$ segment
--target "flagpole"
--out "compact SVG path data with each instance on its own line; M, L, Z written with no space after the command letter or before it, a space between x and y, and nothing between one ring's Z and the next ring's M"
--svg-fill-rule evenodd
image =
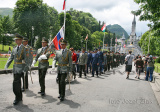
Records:
M64 15L64 40L65 38L65 28L66 16L66 2L65 0L65 4Z
M87 44L88 38L86 41L86 52L87 50Z
M104 30L104 34L103 43L103 50L101 51L104 51L104 40L105 36L105 32Z

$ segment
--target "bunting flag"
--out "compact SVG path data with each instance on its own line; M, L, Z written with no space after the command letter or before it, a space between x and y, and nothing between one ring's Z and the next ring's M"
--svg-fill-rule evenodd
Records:
M86 41L88 38L88 33L85 39Z
M60 42L63 38L64 40L64 25L59 31L52 41L56 49L57 50L61 49Z
M65 9L66 1L67 0L64 0L63 7L63 11Z
M105 32L106 26L106 25L105 23L101 29L104 33Z

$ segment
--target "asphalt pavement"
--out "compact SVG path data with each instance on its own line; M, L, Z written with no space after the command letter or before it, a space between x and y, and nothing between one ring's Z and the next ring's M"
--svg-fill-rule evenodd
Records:
M124 71L125 67L124 65L115 69L115 74L112 70L103 74L99 77L91 77L91 74L87 74L87 79L82 74L82 78L76 78L76 80L72 81L70 87L69 91L69 84L66 85L66 97L64 102L60 102L58 98L58 86L56 82L56 72L49 73L51 69L49 69L46 78L46 96L42 97L36 93L40 90L38 79L37 71L32 71L33 84L32 84L29 75L29 90L26 90L23 94L23 100L20 104L15 106L12 104L14 99L14 95L12 89L13 74L0 74L0 112L160 112L160 108L154 93L150 84L150 83L144 80L144 74L141 75L141 79L135 79L135 71L134 66L129 79L126 79L126 75Z

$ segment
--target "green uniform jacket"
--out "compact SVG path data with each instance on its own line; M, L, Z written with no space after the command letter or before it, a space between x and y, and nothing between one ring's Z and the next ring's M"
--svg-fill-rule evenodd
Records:
M31 66L33 59L33 54L32 47L28 45L27 45L24 47L28 49L29 57L29 66Z
M72 63L72 57L71 59L72 56L71 51L70 51L66 49L65 50L63 53L62 55L62 53L63 49L56 51L56 55L54 59L52 60L56 60L54 61L58 62L58 66L57 71L59 73L69 73L69 70L71 73L72 70L72 66L73 68Z
M38 68L41 69L48 68L49 67L49 63L48 60L50 55L50 51L48 50L46 54L45 53L44 55L46 55L47 59L45 60L41 60L38 65ZM37 55L36 53L35 61L37 61L40 56L43 55L43 54L46 50L47 48L46 46L45 49L43 49L41 48L37 50Z
M12 51L11 55L8 60L5 66L7 67L5 68L8 68L14 59L13 72L15 74L19 74L23 72L27 72L29 68L29 60L28 56L29 58L28 49L23 45L21 45L17 53L17 47L15 47Z
M78 61L79 65L86 65L88 60L88 54L86 53L80 53Z

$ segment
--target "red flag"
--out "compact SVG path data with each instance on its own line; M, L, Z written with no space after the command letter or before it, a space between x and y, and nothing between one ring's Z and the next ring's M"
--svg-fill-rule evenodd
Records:
M125 43L123 47L125 48L126 47Z
M63 9L64 10L65 9L66 1L67 0L64 0Z
M86 41L88 38L88 33L85 39Z

